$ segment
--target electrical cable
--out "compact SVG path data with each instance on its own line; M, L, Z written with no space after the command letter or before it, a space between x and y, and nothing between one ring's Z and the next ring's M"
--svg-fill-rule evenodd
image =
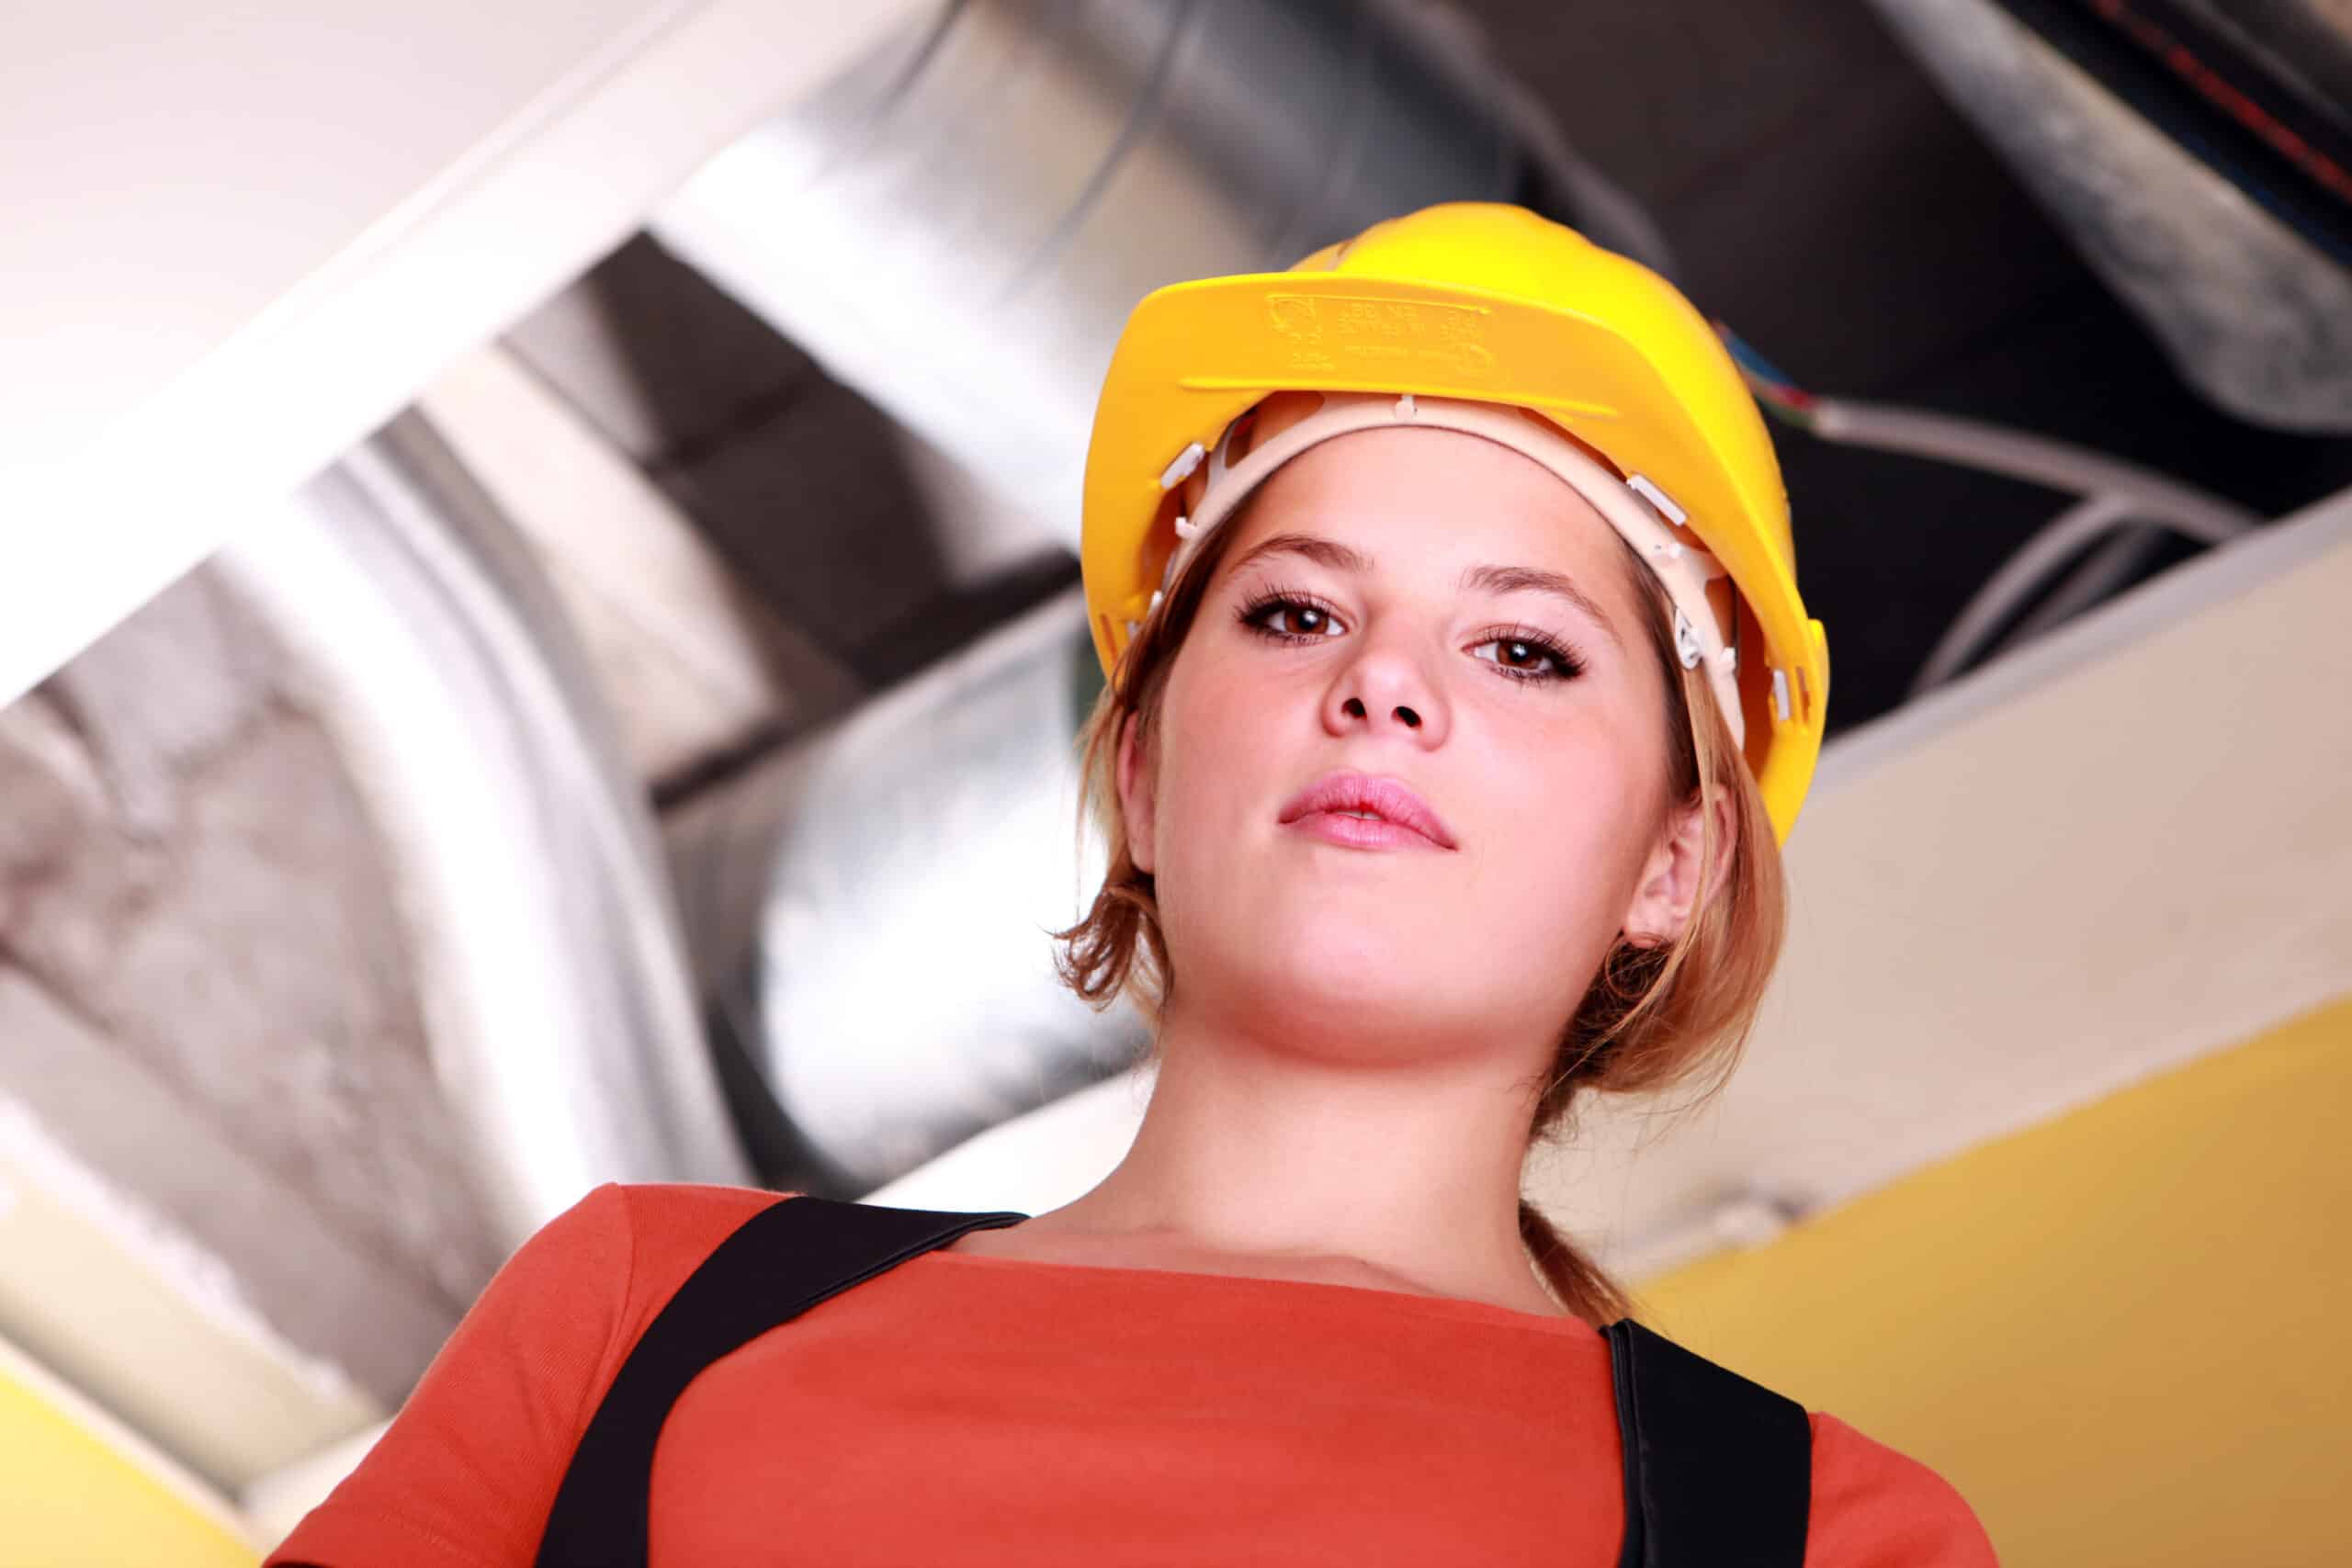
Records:
M1944 632L1914 678L1908 694L1915 698L1961 673L1981 643L2057 569L2129 514L2128 502L2114 495L2095 495L2078 502L2040 530L1981 586Z
M2156 129L2338 265L2352 267L2352 174L2331 155L2344 140L2326 117L2311 112L2209 28L2194 30L2201 53L2177 33L2187 18L2176 6L2156 17L2143 0L1993 0L1994 4Z
M2044 588L2049 578L2103 534L2124 523L2155 525L2214 546L2261 526L2259 514L2201 489L2132 462L2057 440L1955 415L1819 396L1799 387L1720 320L1713 324L1762 408L1779 420L1827 441L1934 459L2012 478L2084 498L2041 530L1977 591L1940 639L1911 685L1914 697L1964 670L1986 636L1997 630ZM2084 564L2052 600L2035 612L2044 627L2094 602L2143 562L2151 536L2137 528ZM2007 639L2015 643L2030 635L2022 626Z
M1986 661L2011 649L2021 646L2115 593L2137 577L2160 550L2166 532L2160 527L2133 523L2126 518L2109 539L2089 555L2010 628L2000 634L1984 649L1978 662Z
M2040 484L2049 489L2079 494L2111 494L2131 503L2139 520L2164 523L2206 543L2219 543L2260 525L2257 514L2202 490L2130 462L2054 440L1956 416L1833 399L1816 400L1813 433L1826 440L1943 460Z

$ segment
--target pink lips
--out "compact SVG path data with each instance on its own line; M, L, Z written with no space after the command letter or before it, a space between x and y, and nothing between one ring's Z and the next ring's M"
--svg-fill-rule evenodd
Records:
M1419 848L1455 849L1455 841L1440 818L1416 793L1396 780L1338 769L1318 778L1284 806L1277 818L1282 824L1344 846L1372 849Z

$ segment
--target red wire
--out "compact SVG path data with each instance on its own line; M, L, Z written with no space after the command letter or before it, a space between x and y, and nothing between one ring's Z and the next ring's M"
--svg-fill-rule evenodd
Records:
M2124 0L2087 0L2101 17L2131 34L2135 40L2210 102L2222 109L2339 197L2352 202L2352 174L2269 115L2260 105L2212 70L2161 26L2130 9Z

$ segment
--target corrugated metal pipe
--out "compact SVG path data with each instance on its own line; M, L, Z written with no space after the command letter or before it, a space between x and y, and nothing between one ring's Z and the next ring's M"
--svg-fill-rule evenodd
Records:
M630 774L592 666L524 540L419 415L405 413L249 526L217 558L220 570L289 651L388 848L408 930L437 1077L479 1159L474 1174L502 1238L514 1246L597 1182L615 1179L741 1180L748 1171L705 1053L675 908L640 783Z
M1671 270L1657 235L1635 207L1580 162L1455 16L1436 6L1309 0L961 0L714 160L650 224L653 234L888 412L962 462L989 491L1078 536L1080 476L1095 394L1125 313L1149 289L1185 276L1276 268L1381 219L1446 199L1516 199L1574 222L1600 242ZM679 883L735 1103L771 1180L855 1196L992 1124L1108 1074L1127 1059L1140 1033L1131 1017L1092 1015L1054 986L1044 929L1072 918L1086 877L1074 842L1072 741L1094 673L1080 604L1071 593L673 818Z
M650 231L882 408L956 457L1006 498L1077 531L1080 474L1092 404L1119 329L1136 299L1165 282L1220 273L1278 268L1379 220L1447 198L1518 199L1577 222L1599 240L1667 269L1663 243L1636 207L1569 152L1525 93L1482 53L1468 28L1439 6L1318 0L960 0L903 35L811 99L757 130L708 164L650 221Z
M2267 180L2283 196L2295 175L2238 163L2202 144L2198 118L2166 126L2127 99L2118 82L2133 71L2164 73L2135 55L2122 34L2068 3L2052 8L2087 50L2076 60L2012 14L2039 15L2042 8L1985 0L1871 0L1887 25L2070 236L2085 261L2148 328L2188 383L2230 414L2275 428L2316 434L2352 431L2352 270L2256 197ZM2267 3L2186 8L2242 31L2251 57L2278 61L2282 79L2330 83L2352 73L2352 7ZM2335 231L2352 235L2352 213L2337 212ZM2329 119L2345 120L2344 105L2335 101Z

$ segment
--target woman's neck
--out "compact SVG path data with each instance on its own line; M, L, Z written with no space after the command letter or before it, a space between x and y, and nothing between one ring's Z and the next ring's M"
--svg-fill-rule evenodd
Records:
M1490 1055L1373 1064L1209 1028L1172 1009L1160 1029L1159 1077L1136 1138L1118 1168L1077 1201L1026 1222L1034 1244L1100 1253L1100 1260L1318 1280L1480 1301L1521 1311L1566 1316L1541 1286L1519 1237L1516 1203L1532 1108Z

